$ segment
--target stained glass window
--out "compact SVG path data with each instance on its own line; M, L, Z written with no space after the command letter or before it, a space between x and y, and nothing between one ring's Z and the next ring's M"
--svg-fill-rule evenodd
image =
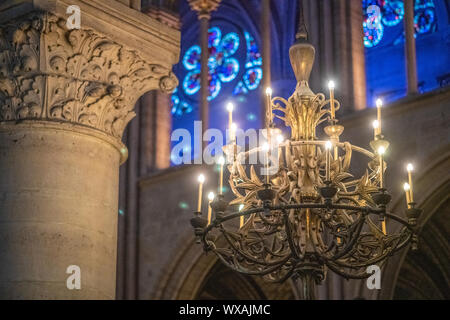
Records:
M363 0L364 19L363 23L364 35L364 45L369 48L377 46L383 38L387 29L392 28L398 25L403 21L404 15L404 5L403 0ZM415 0L415 15L414 19L416 35L419 35L434 32L436 28L436 19L435 8L433 0ZM394 40L394 44L398 43L398 40ZM400 38L404 37L400 34Z
M244 95L259 87L262 77L262 58L257 44L253 36L247 31L242 32L242 36L235 32L229 32L224 34L221 28L217 27L209 28L208 47L210 56L208 61L209 73L209 93L208 100L211 101L217 97L225 86L231 85L232 95ZM179 116L191 112L193 108L190 103L183 101L182 95L194 103L196 99L195 95L200 91L201 53L201 48L197 45L192 45L184 54L181 61L185 72L180 87L183 93L177 90L172 96L172 115ZM237 84L231 84L237 79ZM240 56L246 63L241 62Z

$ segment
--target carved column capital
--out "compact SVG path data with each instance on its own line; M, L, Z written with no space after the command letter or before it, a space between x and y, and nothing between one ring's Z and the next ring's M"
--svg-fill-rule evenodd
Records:
M188 0L190 6L192 10L196 11L198 14L199 19L201 19L205 18L209 20L211 16L211 12L216 10L220 4L220 0Z
M1 24L0 30L0 121L37 120L68 122L97 129L120 139L127 124L135 115L133 110L135 102L142 94L153 89L159 89L165 92L171 92L178 84L178 80L168 67L143 59L137 51L116 42L99 32L87 27L70 30L66 28L66 20L52 13L37 10Z

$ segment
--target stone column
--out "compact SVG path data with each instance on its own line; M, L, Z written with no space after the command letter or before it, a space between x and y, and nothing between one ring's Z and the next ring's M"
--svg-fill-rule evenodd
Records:
M189 0L189 3L192 9L197 12L200 23L200 36L201 58L201 71L200 78L201 76L200 101L200 112L202 124L202 132L205 132L209 127L209 105L207 99L209 95L209 74L208 61L209 57L208 40L208 35L209 23L211 16L211 12L217 9L220 3L220 0Z
M153 88L168 92L176 88L177 80L170 70L179 57L179 33L128 7L117 1L79 0L64 1L39 0L18 2L7 0L0 13L0 255L0 299L111 299L115 298L119 165L127 159L127 150L121 141L124 128L134 116L133 107L139 96ZM66 23L68 5L77 5L81 10L81 29L68 30ZM65 272L70 265L78 266L80 270L81 289L69 290L65 284L69 275Z
M404 18L405 40L405 50L407 78L407 94L410 95L418 93L418 83L417 72L416 51L415 37L414 21L414 0L404 0L404 9L405 13Z

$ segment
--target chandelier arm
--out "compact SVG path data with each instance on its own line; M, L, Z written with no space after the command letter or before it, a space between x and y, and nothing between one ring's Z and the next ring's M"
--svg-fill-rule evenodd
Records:
M292 235L292 230L289 221L287 212L284 210L282 210L284 215L284 219L287 236L287 241L292 253L293 254L295 259L303 259L304 257L304 255L300 252L298 252L298 250L294 243L293 242L291 235Z
M396 221L400 223L405 227L408 228L409 231L413 233L415 232L414 228L409 222L402 218L394 214L387 212L383 214L385 215L384 216L391 219Z
M239 253L240 254L248 260L260 265L278 265L284 261L284 259L279 260L281 261L269 262L265 262L267 261L261 262L261 261L250 256L248 254L241 250L236 247L232 242L228 235L227 231L223 228L221 228L221 231L229 245L231 246L234 251ZM290 256L289 254L288 257Z
M218 257L226 266L235 271L241 273L249 275L258 275L262 276L273 272L278 269L281 265L285 264L290 258L290 256L287 257L281 264L274 266L262 271L251 271L245 268L241 267L237 267L232 264L229 263L222 255L222 254L216 251L213 251Z
M352 226L351 228L357 228L356 232L349 242L348 242L347 246L345 246L343 250L337 253L330 258L328 258L325 256L322 257L328 260L336 260L344 256L351 251L356 241L361 233L366 215L362 215Z

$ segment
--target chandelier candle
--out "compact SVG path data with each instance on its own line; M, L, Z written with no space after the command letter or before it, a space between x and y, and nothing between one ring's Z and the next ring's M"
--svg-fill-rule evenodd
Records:
M379 160L380 178L380 188L383 188L383 180L384 168L383 156L386 150L385 149L383 146L380 146L378 149Z
M211 222L212 212L211 204L214 199L215 196L213 192L210 192L208 195L208 213L207 217L208 221L208 225L210 225Z
M202 194L203 184L205 181L205 176L202 174L201 173L198 177L199 186L198 189L198 207L197 212L201 213L202 201Z
M406 183L404 183L403 187L405 192L407 207L409 210L411 207L410 203L412 202L410 196L410 184Z
M374 120L372 123L372 124L374 131L374 140L377 140L378 138L378 134L379 124L378 120Z
M383 105L383 101L381 99L377 99L376 102L377 112L377 116L378 126L377 135L381 135L382 130L381 129L381 108Z
M334 92L335 84L332 80L328 82L328 86L330 93L330 101L331 115L331 119L335 120L335 107L334 96Z
M262 147L262 149L265 153L265 159L266 177L266 183L269 184L269 153L270 147L268 143L264 143Z
M240 216L240 228L242 228L244 224L244 216ZM239 212L241 212L243 209L245 205L244 204L240 204L239 208Z
M409 187L410 201L411 203L414 202L413 195L413 191L412 176L412 172L414 169L412 164L410 163L408 163L407 167L408 177Z
M219 181L219 194L222 194L223 192L223 172L225 161L224 157L220 157L218 161L219 163L220 168Z

